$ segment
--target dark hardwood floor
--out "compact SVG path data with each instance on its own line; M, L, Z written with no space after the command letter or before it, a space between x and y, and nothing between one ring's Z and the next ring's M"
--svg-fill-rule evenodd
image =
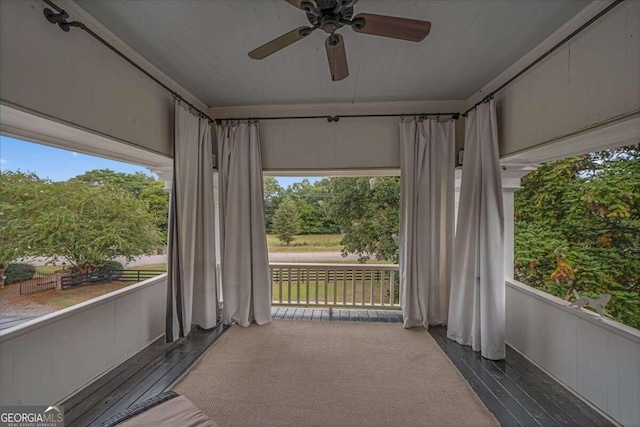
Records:
M507 345L507 358L503 361L492 361L482 358L479 353L472 351L470 347L460 345L446 338L446 326L436 326L429 329L430 334L436 341L476 392L487 407L503 426L614 426L613 424L513 349Z
M610 422L512 349L508 348L506 361L491 361L481 358L479 354L446 338L446 327L439 326L428 329L430 333L488 408L503 426L614 426ZM93 425L98 425L104 420L132 405L164 391L220 337L228 327L220 326L210 330L195 329L184 339L168 345L159 340L64 402L66 425L71 427ZM309 321L345 321L391 323L403 323L400 311L360 310L336 310L282 307L274 307L272 311L274 319Z

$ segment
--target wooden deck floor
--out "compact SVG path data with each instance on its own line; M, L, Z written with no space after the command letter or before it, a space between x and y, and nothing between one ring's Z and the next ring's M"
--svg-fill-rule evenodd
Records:
M272 312L273 318L277 320L301 320L334 321L354 321L392 323L402 323L402 315L400 311L366 310L352 310L334 309L332 314L328 309L297 308L285 307L273 307Z
M429 332L483 401L485 405L504 426L615 426L613 424L513 349L507 345L507 358L503 361L491 361L483 358L469 347L462 346L446 338L446 326L430 327Z
M507 361L495 362L484 360L476 353L447 339L445 327L433 327L428 330L489 409L504 426L610 426L614 425L509 347ZM136 403L153 396L167 389L208 348L228 329L221 326L210 330L194 329L186 339L172 344L167 344L159 340L64 402L66 425L71 427L95 425ZM274 307L272 311L274 319L309 321L346 321L392 323L402 323L400 311L354 310L337 310L298 308Z

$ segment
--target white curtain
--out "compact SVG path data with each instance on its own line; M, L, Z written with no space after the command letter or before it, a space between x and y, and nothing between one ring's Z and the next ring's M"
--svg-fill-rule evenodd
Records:
M505 284L503 252L504 219L495 104L493 100L488 103L482 104L468 114L466 122L466 132L464 156L454 253L455 262L453 267L448 329L448 337L463 345L471 345L474 351L480 351L484 358L496 360L505 359Z
M225 323L237 322L240 326L248 326L254 321L260 325L271 322L271 291L264 215L262 169L258 123L247 123L231 124L227 123L219 128L218 143L221 230L223 317Z
M192 325L198 325L204 328L211 328L217 325L217 305L215 251L215 221L213 175L213 143L211 135L211 128L207 120L195 115L178 103L175 104L174 142L174 176L170 201L166 335L166 340L170 342L189 333Z
M429 324L444 324L447 320L451 274L451 263L453 247L455 196L454 160L455 148L455 121L440 123L435 120L406 122L400 124L401 148L401 194L399 256L401 303L405 328L421 326L427 328Z

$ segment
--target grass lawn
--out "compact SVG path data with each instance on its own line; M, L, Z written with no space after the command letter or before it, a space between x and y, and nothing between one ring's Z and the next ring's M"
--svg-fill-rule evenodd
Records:
M75 305L88 300L123 288L134 283L113 282L104 284L83 286L74 289L60 290L50 290L23 295L19 294L20 288L19 284L10 285L0 290L0 313L19 316L34 315L39 316Z
M54 311L70 307L96 297L101 296L134 284L133 282L115 282L95 284L62 290L50 290L23 295L19 295L20 284L16 283L0 290L0 312L9 312L14 315L42 315ZM166 264L153 264L144 266L128 268L127 270L148 270L166 271ZM51 275L62 267L58 266L37 266L36 270L42 274Z
M37 272L48 276L49 275L54 275L56 271L61 270L63 266L59 265L47 265L45 266L36 266L36 270Z
M109 283L84 286L73 289L59 290L53 290L24 295L29 300L36 303L51 306L57 309L63 309L97 297L123 288L134 284L135 283L114 282Z
M140 266L132 267L128 267L124 270L144 270L146 271L151 270L166 271L166 262L161 264L152 264ZM59 265L55 266L51 265L45 266L36 266L36 271L45 275L53 275L57 271L63 268Z
M133 270L150 271L148 270L155 271L164 271L166 272L167 267L167 263L163 263L159 264L151 264L133 267L128 267L124 269L127 270Z
M341 239L341 235L338 234L334 235L299 235L294 237L294 239L289 246L282 244L278 239L276 235L268 234L267 237L268 251L271 253L294 252L302 253L305 252L339 252L342 250Z

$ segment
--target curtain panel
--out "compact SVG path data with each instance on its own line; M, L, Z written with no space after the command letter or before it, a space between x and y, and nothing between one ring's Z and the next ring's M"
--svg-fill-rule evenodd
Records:
M213 144L210 127L208 120L200 118L176 102L175 106L174 141L174 166L169 219L166 342L171 342L188 334L193 324L207 329L216 326L218 314L217 305L215 251L215 220L213 174Z
M221 259L223 306L223 321L228 324L234 321L243 326L248 326L253 322L261 325L271 322L271 289L264 217L262 167L258 123L226 123L219 128L218 139L218 157L221 227Z
M488 103L482 104L468 114L466 122L465 148L454 252L455 263L453 269L448 328L448 337L463 345L469 345L487 359L499 360L505 358L505 287L504 264L504 219L495 104L493 100Z
M440 123L434 119L421 121L401 122L400 127L401 155L401 189L399 256L401 303L405 328L422 326L428 328L429 324L443 324L447 322L451 273L451 264L453 248L455 196L455 121Z

